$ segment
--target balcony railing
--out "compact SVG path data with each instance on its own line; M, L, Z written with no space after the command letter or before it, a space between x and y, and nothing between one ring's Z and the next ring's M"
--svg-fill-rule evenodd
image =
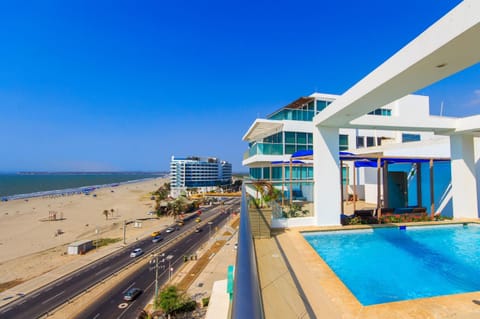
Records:
M232 307L232 319L239 319L249 318L254 319L263 319L264 315L259 281L255 254L249 216L246 189L245 191L245 184L242 188L242 194L241 211L240 226L238 238L238 244L237 257L235 269L235 277L234 293Z
M270 119L275 120L287 120L306 121L312 121L312 120L315 115L315 111L311 110L291 109L285 109L268 118Z
M283 144L265 143L257 143L253 145L252 145L249 149L244 155L244 159L257 155L283 155L284 153L283 148Z

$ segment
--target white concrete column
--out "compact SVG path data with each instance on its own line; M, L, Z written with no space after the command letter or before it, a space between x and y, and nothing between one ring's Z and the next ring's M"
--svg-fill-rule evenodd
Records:
M314 176L314 208L315 220L317 225L340 225L340 217L341 209L340 205L341 197L340 189L341 187L340 178L339 155L339 128L322 127L314 127L313 134Z
M453 215L454 218L478 218L478 209L477 190L476 173L474 147L474 140L473 136L463 135L452 135L450 138L451 164L452 186L452 193Z
M475 159L475 165L477 188L477 207L480 208L480 159L480 138L474 138ZM480 217L480 211L479 213L479 219Z

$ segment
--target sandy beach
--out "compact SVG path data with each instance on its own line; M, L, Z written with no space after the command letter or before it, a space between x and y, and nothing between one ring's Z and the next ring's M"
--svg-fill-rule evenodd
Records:
M165 178L155 179L120 185L115 187L97 189L89 195L78 194L65 196L54 196L14 200L6 202L0 202L0 284L14 280L25 281L83 256L71 256L65 254L68 244L82 239L111 238L123 238L123 221L132 221L136 219L154 217L148 214L154 207L155 203L149 194L169 180ZM142 236L146 235L149 231L172 221L166 218L160 219L152 218L142 222L141 228L135 228L132 223L127 226L127 242L131 242ZM103 211L107 209L110 213L107 220ZM50 220L55 213L57 220Z

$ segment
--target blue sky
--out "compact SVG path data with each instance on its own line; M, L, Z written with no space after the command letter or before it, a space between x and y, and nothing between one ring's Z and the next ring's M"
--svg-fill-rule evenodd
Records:
M0 171L35 170L128 170L167 171L171 155L215 156L230 161L235 171L246 171L241 165L242 155L248 145L240 139L256 117L265 116L299 97L318 92L341 94L419 34L460 2L444 0L350 1L186 1L3 1L0 5L0 139L3 151L0 157ZM478 113L480 102L480 68L476 66L419 92L431 96L431 114L440 114L440 103L444 103L444 115L459 116Z

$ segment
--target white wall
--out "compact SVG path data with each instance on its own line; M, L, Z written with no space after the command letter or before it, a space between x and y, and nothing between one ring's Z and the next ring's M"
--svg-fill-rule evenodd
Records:
M452 188L453 208L454 218L478 218L478 195L477 186L478 182L476 178L478 174L476 170L474 139L472 136L462 135L454 135L450 137L451 153Z
M340 184L339 186L340 178L339 155L338 151L339 147L339 141L338 137L339 131L337 128L323 127L315 127L313 134L314 143L313 148L313 153L317 154L314 158L314 213L316 225L340 225L341 203Z

